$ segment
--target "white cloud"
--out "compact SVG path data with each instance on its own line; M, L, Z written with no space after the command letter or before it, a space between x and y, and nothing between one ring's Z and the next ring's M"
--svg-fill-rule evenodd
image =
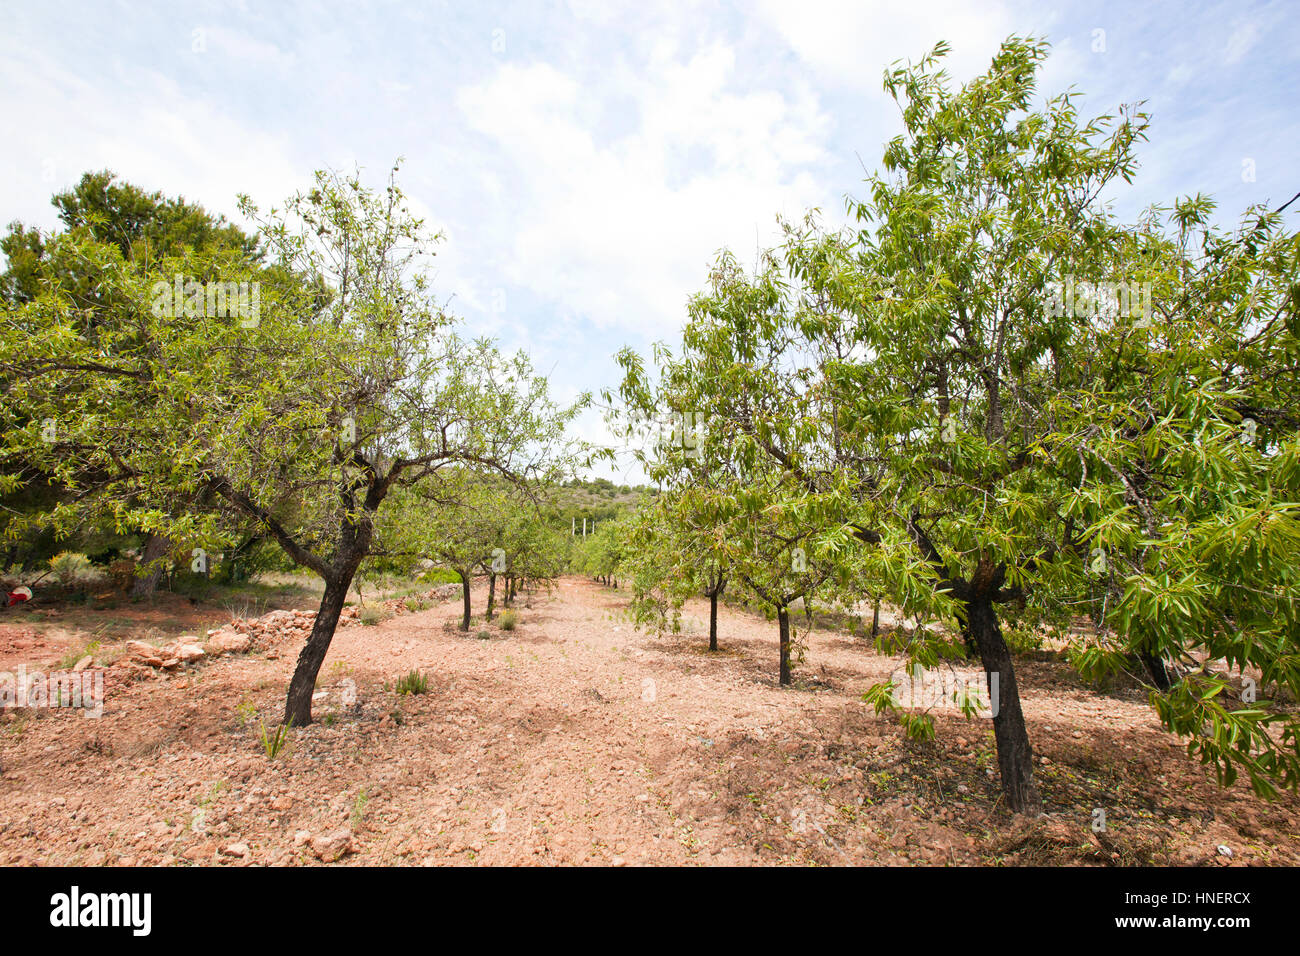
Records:
M1240 62L1254 46L1259 38L1259 31L1257 25L1252 22L1246 22L1237 27L1229 37L1224 49L1223 60L1226 65L1230 65Z
M295 58L292 54L287 54L274 44L253 37L243 32L219 26L201 26L195 28L193 40L201 36L208 52L213 52L238 60L289 67L293 65Z
M1008 7L996 2L969 3L964 0L911 0L901 3L890 0L802 0L797 4L784 0L762 0L760 13L807 64L829 81L872 93L880 93L883 71L896 60L917 60L942 39L952 47L944 66L957 80L966 80L984 71L1003 40L1017 29Z
M308 178L290 158L291 146L288 133L259 130L214 104L210 99L187 95L169 78L151 71L135 71L121 81L131 94L108 90L79 76L47 56L31 51L0 59L0 88L4 89L4 109L15 127L31 131L26 155L42 157L41 162L18 165L0 181L0 204L10 217L49 227L54 224L49 198L55 191L72 186L86 170L111 169L135 185L199 201L236 219L235 196L245 191L268 204L279 200ZM77 117L75 123L51 124L43 118L53 116Z
M730 244L748 255L757 228L772 237L776 212L798 213L829 195L813 173L825 156L822 143L827 120L811 93L749 87L734 91L735 53L729 46L714 43L684 61L661 46L640 74L624 67L603 73L599 89L548 64L504 65L486 82L462 89L456 99L468 122L508 154L514 168L506 196L515 217L510 254L503 263L511 280L554 302L562 317L584 317L599 327L617 326L652 334L666 333L683 322L687 297L700 286L717 249ZM593 132L603 102L630 102L636 118L632 131L602 143Z

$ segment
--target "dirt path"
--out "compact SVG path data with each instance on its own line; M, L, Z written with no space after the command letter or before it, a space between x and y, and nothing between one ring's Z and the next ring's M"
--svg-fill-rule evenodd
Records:
M104 717L94 721L64 710L11 713L0 726L0 864L317 863L310 837L350 829L349 864L870 864L1024 862L1300 864L1300 806L1294 798L1266 805L1240 786L1224 792L1159 727L1139 693L1098 694L1054 662L1025 662L1021 679L1048 817L1014 824L998 811L992 733L986 722L941 715L934 744L905 743L896 720L875 716L859 695L899 665L844 633L814 632L793 688L777 687L775 624L731 607L720 612L720 653L705 651L706 604L687 606L683 634L658 637L635 631L623 615L626 595L583 580L565 579L554 594L532 594L513 633L491 627L488 639L455 631L456 599L379 625L341 629L321 672L315 725L293 731L289 753L268 760L259 741L260 718L277 723L297 646L212 661L188 671L110 689ZM428 693L398 696L391 684L413 667L430 675ZM1106 832L1091 830L1096 808L1106 810ZM356 683L357 706L341 700L348 681Z

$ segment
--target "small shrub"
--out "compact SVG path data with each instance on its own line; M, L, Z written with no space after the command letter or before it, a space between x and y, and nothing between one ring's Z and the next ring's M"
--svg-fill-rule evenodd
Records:
M456 572L443 568L434 568L427 571L421 576L421 580L432 585L436 585L450 583L460 583L460 577Z
M429 606L427 602L423 600L412 598L406 600L406 607L409 612L417 612L426 610Z
M60 670L69 670L86 655L94 656L100 649L102 645L101 640L93 639L80 649L70 649L60 661L56 668Z
M487 630L481 630L477 632L477 638L483 640L489 640L491 637L491 632Z
M276 728L273 733L268 734L264 721L260 725L260 739L266 755L269 759L274 759L283 752L288 742L292 719L290 721Z
M50 567L58 583L65 588L70 587L91 569L91 562L85 554L64 551L56 555L49 560Z
M372 626L376 625L384 619L382 611L378 608L374 607L364 607L359 612L358 619L363 625Z
M412 670L397 681L395 687L396 692L400 695L411 694L422 694L428 691L428 677L416 670Z
M351 826L353 830L357 830L360 826L365 814L368 801L368 788L363 787L354 801L353 809L351 817Z
M517 627L518 621L518 616L516 612L512 610L506 610L500 616L500 620L499 625L502 630L508 631L512 631Z

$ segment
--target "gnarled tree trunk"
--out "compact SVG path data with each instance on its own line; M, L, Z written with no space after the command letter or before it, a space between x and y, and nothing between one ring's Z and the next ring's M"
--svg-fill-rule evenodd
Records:
M1017 813L1037 814L1041 808L1041 800L1033 774L1033 756L1018 692L1018 687L1009 649L1000 629L994 602L1003 575L1000 571L992 578L977 571L976 580L969 586L963 635L978 648L994 712L993 721L1003 795L1009 809Z
M154 593L165 569L164 558L172 546L169 538L160 534L150 534L146 540L140 564L149 569L146 574L137 578L132 587L131 596L137 598L151 597Z
M311 705L316 679L331 642L351 584L351 573L345 577L337 577L326 581L326 586L311 633L298 658L286 701L285 722L300 727L311 723Z

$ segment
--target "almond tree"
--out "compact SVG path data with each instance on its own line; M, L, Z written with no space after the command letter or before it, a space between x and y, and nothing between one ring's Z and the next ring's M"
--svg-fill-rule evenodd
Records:
M155 192L149 193L119 179L112 171L86 173L73 188L51 197L63 232L52 237L14 222L0 241L8 266L0 278L0 300L16 305L34 302L46 288L55 287L79 306L73 322L79 333L103 342L115 340L104 332L115 323L125 322L140 334L129 310L120 309L109 284L102 283L94 255L83 259L77 254L85 241L118 251L123 263L148 270L166 256L183 256L186 249L199 251L221 271L232 269L232 256L254 266L260 258L255 239L199 206ZM5 502L5 511L14 518L6 522L5 537L16 544L31 533L50 530L40 519L66 491L57 481L47 483L31 462L10 459L3 470L22 477L21 501ZM140 567L132 592L136 597L152 594L173 547L163 534L146 533ZM92 525L111 523L116 518L87 502L86 493L96 485L98 474L83 475L75 510L79 519L76 527L60 526L58 532L83 533ZM9 403L6 418L0 425L7 432L22 425L23 407Z
M1292 405L1294 377L1295 242L1273 217L1238 241L1216 241L1192 264L1146 227L1121 227L1099 197L1109 185L1130 178L1147 117L1138 111L1080 123L1071 93L1032 110L1035 74L1047 46L1012 37L984 75L954 92L939 66L943 45L916 65L888 71L885 86L899 101L906 131L885 148L886 174L869 179L869 200L850 204L861 228L828 235L811 219L789 228L780 266L767 257L750 279L725 256L683 334L681 359L657 349L662 387L649 393L634 357L624 357L630 400L706 412L709 441L738 481L718 488L737 509L776 518L797 517L814 542L808 556L864 554L844 561L841 580L875 580L905 612L951 621L998 691L994 722L1004 799L1011 811L1036 813L1040 801L1015 670L1000 624L1000 607L1025 601L1062 621L1086 601L1094 551L1113 552L1127 564L1120 596L1103 612L1123 651L1162 659L1197 648L1261 667L1261 674L1290 688L1295 680L1294 617L1286 611L1271 623L1244 606L1252 590L1292 599L1295 532ZM1186 734L1204 716L1192 748L1221 768L1245 767L1259 786L1296 783L1295 726L1279 714L1222 705L1223 679L1210 678L1154 700L1165 725ZM1060 284L1114 281L1153 287L1150 311L1110 308L1096 314L1058 307ZM1254 411L1259 456L1221 454L1224 435ZM921 630L906 649L923 665L955 650L945 633ZM1210 581L1211 555L1232 554L1239 582ZM1266 554L1240 538L1248 528L1269 529ZM1209 632L1170 627L1169 610ZM1204 516L1195 529L1170 535L1191 513ZM1189 436L1202 436L1203 457L1187 453ZM1115 660L1082 648L1075 662ZM871 696L883 709L893 706L884 686ZM1282 721L1281 745L1262 728Z
M632 591L631 611L638 624L650 624L661 630L680 630L680 609L689 598L702 594L710 601L709 651L718 651L718 604L729 582L723 543L726 530L724 525L701 520L701 515L685 504L681 496L672 493L658 496L638 509L630 518L624 530L625 571Z
M642 544L631 550L651 554L687 562L676 570L692 588L701 580L716 588L722 575L772 611L778 622L779 682L791 683L791 605L802 599L807 606L821 589L842 572L842 564L831 559L851 533L834 498L811 486L780 457L781 450L814 440L819 429L816 394L785 374L789 300L776 261L767 256L755 277L746 276L732 255L724 254L711 274L709 291L693 298L680 354L656 346L658 381L649 379L639 357L627 349L618 356L626 374L618 392L629 421L655 419L665 423L662 437L641 457L649 475L664 487L653 524L641 523ZM667 586L680 605L682 584ZM714 617L710 643L717 642ZM658 575L667 581L674 571Z
M711 406L753 440L753 448L819 498L828 520L843 508L867 554L861 565L906 612L952 621L998 691L994 723L1004 800L1011 811L1036 813L1040 800L1013 661L1001 629L1002 607L1023 604L1059 624L1097 603L1098 636L1074 643L1072 661L1087 674L1136 656L1146 664L1156 714L1228 783L1242 769L1261 793L1300 782L1296 718L1254 702L1245 678L1295 693L1297 516L1296 320L1297 242L1276 213L1256 208L1233 236L1210 229L1204 199L1177 203L1170 233L1157 210L1135 226L1120 226L1099 197L1108 185L1130 176L1147 117L1135 111L1080 124L1071 94L1031 110L1034 75L1046 45L1011 38L985 75L953 92L938 65L942 46L918 65L887 72L885 87L899 99L906 131L885 149L886 176L869 180L870 200L852 204L862 228L829 236L810 222L788 230L784 277L768 280L786 299L754 297L727 322L688 326L684 343L704 342L712 363L696 363L701 390L731 396ZM729 325L745 334L733 364L765 356L764 375L731 378L717 328ZM910 660L924 664L953 650L946 634L921 630L907 648ZM789 415L746 416L744 400L784 390ZM1063 306L1062 288L1093 288L1089 307ZM1191 670L1181 681L1159 679L1171 659ZM894 705L884 685L869 696L884 710ZM1215 661L1240 669L1232 682Z
M142 269L107 245L76 237L66 252L92 264L101 287L128 320L92 335L77 327L78 303L52 285L32 302L6 312L0 368L19 376L5 399L25 409L32 427L4 436L9 448L29 455L72 486L87 472L102 475L99 491L126 521L200 548L219 537L220 517L231 512L253 519L294 561L323 578L325 589L311 634L301 653L287 694L285 719L299 726L310 721L312 690L357 568L371 551L377 519L394 489L421 481L453 463L526 478L563 443L564 421L523 357L504 358L486 341L466 341L453 333L453 319L432 301L424 271L434 240L412 216L394 179L376 193L357 178L318 172L314 186L259 221L267 260L256 310L212 312L201 293L166 308L158 293L174 278L213 274L223 283L250 279L248 269L190 252ZM186 510L168 513L141 504L161 500L194 501ZM259 216L247 198L240 203L246 215Z

